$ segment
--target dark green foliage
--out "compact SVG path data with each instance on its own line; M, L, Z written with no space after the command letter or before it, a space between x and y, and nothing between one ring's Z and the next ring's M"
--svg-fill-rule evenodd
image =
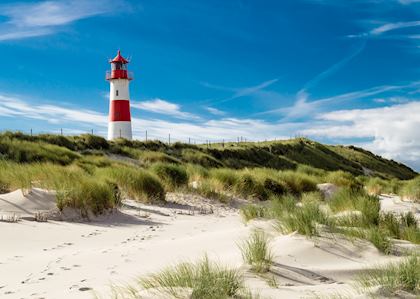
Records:
M38 142L33 142L22 140L11 139L3 137L0 137L0 157L4 159L22 163L35 162L51 162L63 165L69 164L81 156L76 153L71 151L66 148L55 145Z
M156 163L150 168L154 173L168 185L169 189L173 189L188 185L188 175L184 167L179 165L167 163Z
M268 194L263 185L255 179L254 178L250 173L244 173L239 176L237 183L236 182L235 189L236 193L240 194L245 197L254 198L261 200L267 200L268 198Z
M288 192L288 188L286 184L282 182L278 181L275 180L270 178L266 178L264 181L263 185L266 190L274 195L279 196L286 194Z
M157 177L142 169L136 169L128 167L114 167L99 171L98 175L102 175L109 181L115 183L122 192L130 198L149 203L159 201L163 201L165 198L165 192L163 187Z
M57 205L61 210L65 207L71 207L80 209L82 216L88 216L88 210L95 214L99 214L108 209L116 206L120 201L118 188L113 185L97 182L95 180L86 178L78 181L74 181L72 185L67 189L57 190Z
M214 157L203 152L198 150L189 149L185 149L183 150L182 151L182 157L183 161L188 162L186 163L198 164L204 167L222 167L224 163L222 163Z
M107 140L102 137L96 135L88 134L81 134L83 135L73 137L75 140L78 149L82 150L86 149L90 149L105 150L109 148L109 144Z

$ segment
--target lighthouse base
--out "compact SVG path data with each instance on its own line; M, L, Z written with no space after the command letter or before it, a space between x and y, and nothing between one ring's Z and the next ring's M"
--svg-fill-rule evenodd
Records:
M108 127L108 140L113 140L118 138L122 138L130 140L132 140L132 131L131 122L129 121L112 121L114 122L109 122Z

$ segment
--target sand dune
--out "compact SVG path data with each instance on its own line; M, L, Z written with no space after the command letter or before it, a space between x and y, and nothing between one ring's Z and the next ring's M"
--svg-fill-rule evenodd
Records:
M346 240L331 236L310 240L296 234L281 236L274 232L270 221L253 221L246 226L241 220L237 210L198 197L169 194L169 198L175 202L165 207L149 206L127 200L121 210L94 219L90 222L69 222L57 221L39 222L24 220L14 223L0 222L0 298L92 298L94 293L106 295L111 284L132 283L136 277L181 261L194 261L208 254L209 258L227 265L239 267L246 273L246 284L268 298L309 298L315 295L342 294L352 297L360 296L351 285L354 275L364 269L399 258L381 255L372 245L362 241L352 243ZM261 278L249 272L243 263L237 243L247 236L254 227L263 227L271 233L275 261L271 274L275 276L279 287L273 289ZM53 193L35 189L26 197L21 191L0 195L0 211L33 215L34 211L55 209Z

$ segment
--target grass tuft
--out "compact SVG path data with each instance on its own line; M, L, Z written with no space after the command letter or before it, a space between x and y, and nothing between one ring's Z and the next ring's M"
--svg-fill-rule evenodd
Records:
M366 271L365 273L361 274L357 280L359 286L364 290L370 291L372 287L380 286L385 293L381 295L390 295L394 294L398 291L405 291L416 295L420 295L420 260L419 256L415 255L414 256L406 257L401 263L392 263L388 265L378 267L375 269Z
M258 273L263 273L268 272L273 262L273 255L270 248L269 243L268 237L262 230L253 231L249 239L244 241L239 246L241 251L243 259L246 263L250 265L252 270Z
M165 294L179 298L183 290L188 289L192 289L192 294L191 298L196 299L233 298L238 298L241 293L245 291L242 275L236 270L227 268L214 263L210 262L206 256L200 261L196 263L182 263L164 270L158 273L150 275L139 280L140 285L146 289L153 289L162 294L163 297Z

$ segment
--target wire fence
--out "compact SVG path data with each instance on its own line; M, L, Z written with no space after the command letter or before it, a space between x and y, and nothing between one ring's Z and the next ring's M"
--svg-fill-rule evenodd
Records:
M136 130L133 135L133 140L146 141L159 141L170 145L178 142L186 144L203 145L211 146L211 144L219 144L223 145L228 144L237 144L250 142L257 143L284 140L288 140L298 138L307 138L307 136L301 135L296 135L288 137L283 136L278 138L275 137L260 139L243 136L220 138L215 137L207 138L195 135L190 137L185 134L179 134L184 136L182 137L178 137L172 133L167 133L165 137L164 135L151 134L149 130L140 131ZM44 130L37 130L30 128L32 129L20 130L2 130L2 132L20 132L27 135L34 136L46 134L66 136L73 136L83 134L88 134L100 136L107 139L107 132L99 129L77 130L61 128L57 130L52 130L48 131Z

